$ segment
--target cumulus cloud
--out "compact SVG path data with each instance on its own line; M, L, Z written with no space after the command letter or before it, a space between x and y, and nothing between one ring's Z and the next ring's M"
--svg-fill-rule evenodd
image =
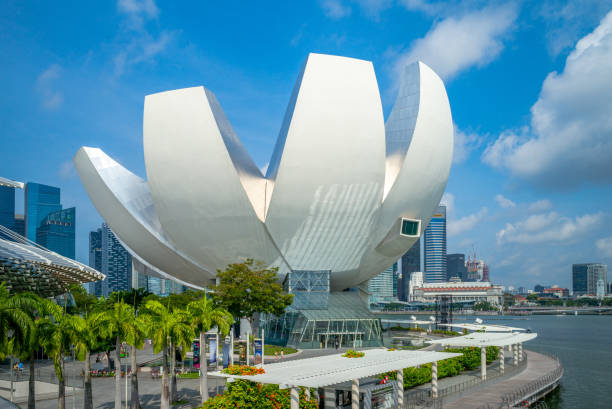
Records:
M351 14L351 8L344 4L343 0L322 0L321 5L326 16L335 19L339 19L347 16Z
M140 28L146 20L157 18L159 13L159 10L154 0L119 0L117 3L117 7L118 11L128 16L129 19L134 28Z
M58 172L61 178L65 179L69 179L75 177L76 173L72 160L68 160L61 163L60 167Z
M346 17L350 15L352 11L351 5L353 4L359 7L363 13L367 16L377 19L380 13L392 5L392 0L322 0L320 3L326 16L334 19L338 19Z
M507 223L505 227L496 234L497 240L499 244L508 243L517 243L524 244L565 242L579 238L587 233L602 220L603 213L587 214L573 218L575 219L564 217L555 212L550 212L541 214L531 215L525 219L514 223Z
M541 212L549 210L552 208L552 204L549 200L545 199L541 200L539 200L530 204L528 210L532 212Z
M458 235L471 230L482 220L487 213L487 208L483 207L477 212L461 218L459 219L452 219L447 221L447 234L449 237Z
M498 203L500 207L505 208L511 208L516 207L516 203L500 194L497 194L494 199Z
M612 41L612 13L610 11L595 30L580 40L567 58L564 70L560 73L552 72L545 79L538 99L531 109L531 127L515 132L505 132L483 152L482 158L484 162L494 167L506 169L512 174L538 185L564 189L575 187L585 183L612 183L612 123L610 114L612 110Z
M484 139L481 135L471 132L463 132L455 125L454 141L453 160L453 164L459 164L465 162L473 151L479 147L482 143Z
M42 106L47 110L54 110L60 107L63 101L63 94L56 89L56 83L60 76L62 69L58 64L52 64L38 76L36 84L41 100Z
M395 65L396 70L400 71L407 65L416 60L421 60L432 67L442 77L448 79L467 69L485 66L496 58L503 49L503 41L511 30L517 15L516 7L510 5L494 7L489 7L475 11L468 12L458 17L450 16L435 24L429 32L422 38L415 41L407 52L402 54L398 59Z
M612 257L612 236L600 239L596 241L596 246L599 252L603 255L607 257Z

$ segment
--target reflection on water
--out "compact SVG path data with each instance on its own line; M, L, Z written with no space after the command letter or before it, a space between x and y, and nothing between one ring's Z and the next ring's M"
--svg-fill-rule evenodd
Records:
M559 357L564 367L564 374L559 392L549 397L547 403L551 409L574 409L578 408L601 409L612 409L612 376L610 370L612 366L612 315L569 315L557 316L536 315L527 317L509 316L481 316L485 324L496 324L527 328L538 333L538 338L525 344L525 348L544 353L553 354ZM461 317L455 316L454 322L474 322L475 316ZM390 315L383 318L398 319L410 319L409 315L404 316Z

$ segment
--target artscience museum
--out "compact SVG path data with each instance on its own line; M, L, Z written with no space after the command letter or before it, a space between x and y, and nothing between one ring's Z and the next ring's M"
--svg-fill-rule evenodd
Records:
M399 79L399 93L386 123L373 64L369 61L311 53L300 71L265 175L260 171L234 131L214 94L203 86L176 90L145 96L143 134L146 180L135 175L97 148L82 147L73 160L81 180L97 210L146 273L175 278L194 286L205 287L214 283L217 270L248 257L278 268L279 279L295 296L294 304L284 317L268 317L264 324L276 342L302 347L317 347L337 342L344 346L380 344L380 322L368 312L364 301L367 281L394 263L413 245L430 221L445 188L452 159L453 141L453 122L444 83L431 68L420 62L407 66Z

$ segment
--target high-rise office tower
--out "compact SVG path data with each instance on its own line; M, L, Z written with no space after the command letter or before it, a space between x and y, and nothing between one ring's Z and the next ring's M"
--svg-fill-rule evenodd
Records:
M396 300L396 293L394 296L394 281L396 277L397 267L397 263L394 264L378 275L369 280L368 285L368 290L370 294L370 303L385 302L390 302Z
M62 206L60 202L60 189L56 187L30 182L26 184L24 209L25 207L25 222L26 236L29 240L37 242L37 230L47 215L62 210Z
M447 280L446 249L446 206L441 205L437 209L424 233L424 256L425 282L443 282Z
M15 216L14 223L14 227L13 231L18 234L22 236L25 236L25 218L23 214L16 214Z
M119 291L130 291L132 282L132 261L131 256L127 250L123 247L109 227L104 223L101 228L102 260L102 268L101 272L107 276L103 282L102 287L102 292L105 297L112 292Z
M457 277L462 281L466 280L467 276L467 271L465 261L465 254L456 253L454 254L447 254L447 280L449 280L453 277Z
M401 301L408 301L408 297L411 273L421 271L421 247L420 243L421 239L420 237L414 244L400 259L398 263L398 270L399 274L398 285L398 299Z
M90 232L89 237L89 266L97 270L98 271L102 272L102 229L98 228L97 230ZM100 281L89 283L89 293L98 296L98 297L102 295L102 285L103 281L101 279Z
M606 288L607 286L607 265L598 263L587 263L583 264L573 264L572 268L573 296L586 295L596 296L597 294L598 281L603 281L600 285Z
M75 207L52 212L45 216L36 230L36 243L48 249L66 257L73 259L75 258Z
M0 225L1 225L9 229L14 230L15 214L15 188L11 186L0 185Z

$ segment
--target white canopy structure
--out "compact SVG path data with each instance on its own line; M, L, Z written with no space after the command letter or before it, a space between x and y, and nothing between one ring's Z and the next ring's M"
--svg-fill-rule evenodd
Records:
M454 323L452 324L438 324L438 326L466 329L472 331L498 332L506 332L525 331L524 328L513 327L500 325L488 325L476 323Z
M22 182L14 181L6 178L0 177L0 186L3 186L16 188L23 189L26 185Z
M271 364L265 366L265 373L251 376L232 375L217 371L208 373L213 376L236 379L245 379L250 381L268 384L277 384L282 388L292 388L292 406L294 393L297 394L298 387L321 388L346 382L352 382L355 399L351 401L358 403L359 379L370 377L383 373L393 371L398 371L398 381L403 399L403 381L400 382L403 369L430 363L437 368L437 361L453 358L462 354L444 352L377 349L363 351L365 356L358 358L348 358L338 354ZM437 389L437 377L431 382ZM437 374L437 369L431 373Z

